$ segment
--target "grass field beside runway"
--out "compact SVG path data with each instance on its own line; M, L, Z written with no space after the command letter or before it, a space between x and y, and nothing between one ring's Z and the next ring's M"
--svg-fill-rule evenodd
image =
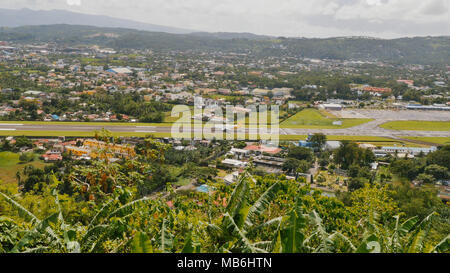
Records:
M96 132L58 131L0 131L0 136L17 136L40 137L56 137L60 136L71 137L94 137ZM380 137L362 136L328 136L327 139L330 140L335 140L339 141L343 140L356 141L364 141L383 142L392 141L392 139ZM171 137L172 133L142 132L143 133L135 132L111 132L112 135L116 137L144 137L150 135L152 135L157 138L167 137ZM289 140L293 141L302 140L306 140L307 136L305 135L280 135L280 140ZM249 134L247 133L245 138L249 139ZM225 136L227 134L222 134Z
M434 143L442 145L450 145L450 137L404 137L405 139L409 139L417 141L421 141L430 143Z
M398 130L421 131L450 131L450 122L438 121L391 121L393 122L388 122L381 125L379 126L382 128L390 130Z
M301 129L345 129L366 123L372 121L372 119L343 119L333 118L332 114L327 114L328 112L315 109L306 109L302 111L284 121L280 125L281 128ZM5 125L9 124L14 125L20 124L27 125L35 125L44 126L48 125L69 126L87 126L110 127L117 126L134 127L132 126L141 127L169 127L173 126L174 122L179 121L178 117L174 118L170 117L170 113L165 113L165 122L161 123L148 123L114 122L71 122L53 121L49 122L39 121L0 121L0 123ZM243 120L236 120L234 124L243 126L249 124L249 118L248 116ZM341 121L344 123L341 126L333 125L333 121ZM269 127L271 123L270 112L267 117L267 123ZM283 115L284 111L279 114ZM190 124L194 124L193 120ZM206 122L201 123L206 125Z
M305 109L288 119L281 123L280 128L301 129L344 129L349 128L367 123L373 120L371 119L343 119L331 118L331 115L327 116L322 113L316 109ZM332 125L336 121L342 121L343 125Z

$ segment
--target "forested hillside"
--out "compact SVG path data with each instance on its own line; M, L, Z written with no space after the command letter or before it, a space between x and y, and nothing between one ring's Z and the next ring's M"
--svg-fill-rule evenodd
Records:
M13 28L0 28L0 40L4 40L17 43L54 42L67 46L96 44L117 49L139 49L168 50L206 50L244 52L249 52L261 56L290 56L312 58L317 58L367 60L377 60L402 63L427 64L448 64L450 60L450 37L423 37L388 40L357 37L351 38L310 39L302 38L278 38L244 34L237 34L217 33L213 34L203 33L184 34L180 35L157 32L138 31L129 29L101 28L86 26L58 25L50 25L46 26L33 26ZM114 35L100 35L102 34L116 34Z

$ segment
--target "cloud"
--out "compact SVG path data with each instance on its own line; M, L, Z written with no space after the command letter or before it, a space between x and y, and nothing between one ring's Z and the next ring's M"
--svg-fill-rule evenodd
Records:
M67 0L67 4L70 6L81 6L81 0Z
M203 0L98 0L93 1L69 0L22 0L8 1L0 0L0 7L9 8L64 9L91 14L98 14L162 25L214 32L222 31L233 32L249 32L279 36L327 37L349 35L363 35L387 38L404 36L427 35L450 35L450 17L448 0L292 0L223 0L219 1Z
M444 1L446 0L433 0L435 1L430 1L423 9L423 13L427 15L440 15L444 14L448 12L447 2Z

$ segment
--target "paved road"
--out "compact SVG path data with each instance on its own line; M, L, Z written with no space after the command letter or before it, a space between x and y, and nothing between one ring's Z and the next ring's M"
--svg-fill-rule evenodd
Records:
M378 120L347 129L280 129L280 134L285 135L305 135L319 133L327 135L358 136L371 136L397 138L402 137L450 137L450 131L399 131L389 130L378 127L381 124L385 122ZM14 124L2 124L0 121L0 131L32 131L36 132L41 131L54 131L77 132L91 132L96 130L100 130L103 128L112 132L141 133L170 133L172 128L168 127L142 126L119 126L71 125L54 125L50 124L46 125L38 125L22 124L18 123ZM255 133L254 131L250 133Z

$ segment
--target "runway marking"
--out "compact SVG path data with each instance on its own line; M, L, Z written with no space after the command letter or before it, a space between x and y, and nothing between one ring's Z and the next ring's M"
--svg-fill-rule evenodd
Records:
M136 126L136 128L150 128L148 129L157 128L154 126Z
M0 129L0 131L16 131L16 129L12 129L6 128L8 129Z
M22 124L1 124L0 122L0 126L25 126Z
M156 133L156 131L134 131L137 133Z

